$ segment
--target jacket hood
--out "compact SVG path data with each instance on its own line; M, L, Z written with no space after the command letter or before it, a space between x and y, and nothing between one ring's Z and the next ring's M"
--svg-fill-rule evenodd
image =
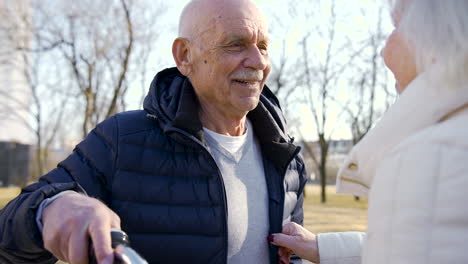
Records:
M202 126L199 120L197 111L198 107L198 101L192 86L187 77L183 75L175 67L166 69L158 73L154 78L150 87L149 92L144 101L144 110L160 121L162 127L165 131L171 127L175 127L183 129L192 134L197 135L202 131Z
M178 127L182 125L185 130L190 127L189 132L203 128L199 120L197 111L199 106L197 98L193 88L188 78L180 73L176 67L166 69L158 73L154 78L151 84L149 91L144 101L144 110L150 114L155 116L166 125L170 123ZM285 120L281 112L278 100L272 92L265 86L262 92L259 104L256 109L252 110L248 115L248 118L254 119L273 130L281 137L286 138L287 134ZM180 124L183 120L183 123L190 122L186 125ZM278 142L281 139L277 138Z

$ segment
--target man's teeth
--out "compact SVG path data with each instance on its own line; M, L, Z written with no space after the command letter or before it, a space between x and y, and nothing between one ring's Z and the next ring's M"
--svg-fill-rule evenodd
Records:
M241 83L248 84L253 84L256 82L251 82L239 80L236 81Z

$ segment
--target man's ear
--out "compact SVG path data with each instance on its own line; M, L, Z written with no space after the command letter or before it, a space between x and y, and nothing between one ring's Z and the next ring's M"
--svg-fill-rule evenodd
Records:
M192 64L190 50L190 46L189 41L185 38L176 38L173 43L172 48L173 57L176 63L178 69L183 75L188 76L192 71Z

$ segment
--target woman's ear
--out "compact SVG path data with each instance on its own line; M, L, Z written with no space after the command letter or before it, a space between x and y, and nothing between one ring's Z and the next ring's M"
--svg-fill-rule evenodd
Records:
M183 75L188 76L189 76L192 71L192 64L190 50L190 46L189 41L185 38L176 38L173 43L172 48L173 57L176 63L178 69Z

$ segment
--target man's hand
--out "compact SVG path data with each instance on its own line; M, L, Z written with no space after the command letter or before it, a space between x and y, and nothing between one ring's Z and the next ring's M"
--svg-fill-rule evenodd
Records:
M280 263L289 263L289 257L292 252L304 259L311 261L315 263L319 263L319 255L317 241L315 235L296 223L292 222L284 224L283 229L281 234L273 234L269 239L271 242L273 244L280 247L279 251L280 259Z
M49 206L44 209L42 217L43 227L43 238L45 248L60 260L74 264L87 264L89 260L89 244L91 238L96 258L99 264L112 264L114 258L110 234L112 228L120 229L120 218L104 204L98 200L76 193L67 193L53 201Z

